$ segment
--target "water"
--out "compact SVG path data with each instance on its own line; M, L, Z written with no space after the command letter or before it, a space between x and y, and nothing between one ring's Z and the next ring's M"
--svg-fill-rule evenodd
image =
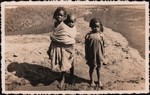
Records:
M143 6L139 6L142 8L135 8L116 6L105 6L105 7L97 9L95 12L95 10L91 10L92 14L85 16L85 20L88 21L90 21L91 18L96 17L101 20L104 26L110 28L114 31L121 33L124 37L126 37L129 42L129 45L132 47L137 49L140 53L143 58L146 56L144 56L145 54L145 8L144 10Z

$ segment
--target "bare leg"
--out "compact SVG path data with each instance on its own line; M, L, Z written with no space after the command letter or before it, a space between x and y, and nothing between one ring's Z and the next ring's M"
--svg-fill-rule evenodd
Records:
M74 78L74 67L73 65L70 69L70 74L71 78Z
M72 67L70 69L71 83L74 84L74 62L73 60Z
M60 83L60 89L62 89L65 81L65 73L67 72L62 72L62 75Z
M89 72L90 78L90 83L91 81L90 85L92 86L96 86L95 85L93 78L93 75L94 67L90 67Z
M102 88L101 87L103 86L100 80L100 67L97 67L96 69L97 73L98 85L98 87Z

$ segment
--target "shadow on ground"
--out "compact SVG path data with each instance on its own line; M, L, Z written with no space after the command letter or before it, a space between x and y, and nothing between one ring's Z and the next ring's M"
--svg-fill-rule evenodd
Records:
M28 80L32 86L35 86L41 83L45 85L49 85L55 81L58 80L56 81L60 81L61 75L61 73L55 72L50 69L49 68L38 65L27 63L24 62L24 63L13 62L9 64L7 68L8 72L14 72L14 71L16 72L15 75L20 78L24 78ZM74 76L75 80L75 83L84 83L82 82L88 83L89 81L83 78L76 76ZM66 73L66 80L65 82L69 84L71 83L70 79L71 80L69 73Z

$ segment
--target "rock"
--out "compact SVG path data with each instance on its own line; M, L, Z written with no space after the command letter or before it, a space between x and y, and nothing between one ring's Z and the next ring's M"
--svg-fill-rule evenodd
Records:
M14 54L13 57L18 57L18 56Z

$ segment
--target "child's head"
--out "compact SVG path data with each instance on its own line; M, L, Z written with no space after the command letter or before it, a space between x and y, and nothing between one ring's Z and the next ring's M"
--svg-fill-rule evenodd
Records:
M67 13L66 9L63 7L58 7L55 11L53 17L56 21L61 22L65 20Z
M69 14L68 13L67 18L64 22L70 27L74 27L76 20L76 16L73 14Z
M103 32L103 26L101 22L102 21L97 20L99 19L94 18L92 19L91 19L89 27L90 26L92 30L92 32Z

